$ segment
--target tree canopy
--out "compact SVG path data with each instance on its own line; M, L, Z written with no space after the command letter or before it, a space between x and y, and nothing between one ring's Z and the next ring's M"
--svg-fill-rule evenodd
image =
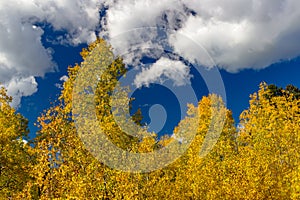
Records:
M118 170L110 167L96 158L93 152L80 137L73 117L74 87L78 74L91 52L97 47L103 50L111 48L103 39L98 39L82 51L83 63L68 67L68 79L64 84L58 101L41 115L38 120L39 130L31 145L24 143L28 133L27 120L8 105L12 98L7 96L3 88L0 92L0 168L0 197L6 199L13 198L18 199L300 199L300 90L294 86L289 85L284 89L273 85L261 84L258 92L251 95L248 108L240 116L239 126L236 128L231 111L224 106L223 101L218 95L212 94L202 98L196 106L190 105L187 113L187 117L181 121L175 129L173 135L167 135L158 140L155 133L149 133L142 128L139 134L145 137L136 137L125 133L115 119L112 103L112 94L120 77L126 74L126 68L121 58L115 57L99 79L94 96L96 114L99 125L108 138L120 148L132 153L150 153L164 148L171 144L176 143L170 150L175 150L181 146L188 138L192 137L192 142L179 158L162 168L144 173L135 173ZM114 102L129 107L132 100L121 97ZM138 111L132 118L137 125L141 126L142 113ZM225 116L224 119L213 116L216 112ZM218 125L217 121L223 121L222 127L213 127ZM87 122L86 126L95 126ZM121 119L119 123L127 124ZM107 56L113 56L111 51Z
M28 181L30 181L30 175L34 161L34 155L32 149L26 141L29 129L27 125L28 121L20 114L16 113L15 111L9 104L13 99L7 95L5 88L0 88L0 196L4 198L14 197L16 193L21 192Z

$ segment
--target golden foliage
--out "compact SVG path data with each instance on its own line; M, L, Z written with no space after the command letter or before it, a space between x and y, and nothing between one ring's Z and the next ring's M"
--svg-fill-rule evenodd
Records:
M58 104L48 109L38 120L40 130L36 139L34 149L20 143L17 139L26 136L27 132L26 120L9 107L10 98L6 96L3 88L0 94L1 111L0 115L1 147L1 198L14 197L25 199L300 199L300 102L296 88L289 87L291 92L261 84L258 93L251 95L249 108L240 115L240 123L237 130L231 112L224 105L221 98L213 94L203 98L196 107L189 104L187 117L181 121L171 137L167 135L158 140L154 134L150 134L142 139L125 134L115 120L111 108L111 94L118 82L118 78L127 72L121 58L116 58L101 77L95 94L95 101L98 119L101 127L113 143L130 152L141 153L153 152L175 142L183 144L193 136L191 144L182 156L169 165L161 169L146 173L132 173L119 171L108 167L96 159L86 148L77 133L75 124L72 118L73 86L81 66L77 64L73 67L69 67L69 79L65 82ZM109 48L103 39L99 39L81 52L84 61L92 51L99 43L105 48ZM125 106L130 100L120 97L116 102ZM140 125L141 113L136 114L133 120ZM34 155L34 162L28 162L29 155Z
M27 120L21 115L16 113L14 109L9 105L12 99L11 97L7 96L5 88L0 88L0 197L6 199L15 198L17 193L21 191L26 183L30 181L31 179L30 175L34 158L33 152L31 147L22 140L27 139L28 129L27 124Z

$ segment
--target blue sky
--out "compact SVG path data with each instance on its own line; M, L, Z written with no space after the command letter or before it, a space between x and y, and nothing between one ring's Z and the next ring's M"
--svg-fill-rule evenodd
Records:
M238 122L239 116L242 111L248 108L249 102L249 95L257 91L260 83L264 81L270 84L275 84L284 88L288 84L292 84L300 88L300 58L296 58L291 61L275 64L265 69L259 70L245 70L238 73L229 73L224 70L221 70L221 74L224 82L227 98L227 107L232 110L235 121ZM49 108L51 102L55 101L60 93L60 89L55 86L56 83L63 83L58 79L67 73L67 66L81 61L79 53L85 45L78 47L66 47L58 45L59 46L53 47L55 50L54 58L60 67L59 72L46 74L44 78L37 79L39 90L31 96L27 97L23 97L20 108L17 110L20 112L30 120L31 136L34 136L34 131L37 130L33 124L44 109ZM152 86L149 88L143 88L135 92L133 96L136 97L135 108L141 108L145 114L151 105L160 104L167 105L172 101L171 108L167 106L165 109L169 110L170 119L166 123L164 131L169 132L176 124L180 119L180 113L178 113L178 104L174 98L162 88ZM200 85L198 90L200 95L199 96L208 94L207 89L202 81L194 83ZM146 121L149 121L149 117L145 115ZM163 96L167 98L158 98L158 95ZM157 130L155 127L151 130Z
M121 1L74 0L30 1L13 0L8 2L1 1L0 7L0 81L14 98L13 106L26 117L30 120L31 137L37 129L32 125L43 110L49 108L51 102L56 100L60 92L58 85L64 83L59 79L67 74L67 66L82 62L79 52L98 36L104 37L113 46L115 54L122 55L127 66L137 66L136 77L128 80L142 88L132 93L136 98L134 109L141 107L145 117L145 121L149 124L152 116L152 130L162 133L170 131L184 115L178 106L186 103L174 96L175 88L191 88L198 99L208 94L208 87L199 73L199 69L212 69L217 65L225 91L227 107L233 111L233 116L237 122L240 113L248 107L249 95L258 90L259 83L263 81L283 87L290 83L300 88L300 36L300 13L299 8L300 2L296 0L282 1L273 0L240 2L236 1L219 1L215 0L187 1L162 0L158 2L125 0ZM179 94L189 96L185 99L195 102L188 92ZM211 80L210 84L218 84L221 80ZM169 82L173 82L168 90L165 86ZM155 104L160 104L164 107L165 111L160 107ZM151 109L151 105L156 105Z

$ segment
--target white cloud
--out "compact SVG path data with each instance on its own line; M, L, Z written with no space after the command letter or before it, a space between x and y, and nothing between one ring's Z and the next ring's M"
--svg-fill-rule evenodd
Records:
M65 76L62 76L59 80L63 82L66 82L68 80L68 76L64 75Z
M181 7L177 0L162 0L158 1L146 0L140 1L124 0L122 1L115 1L109 4L109 9L106 16L108 25L107 27L110 37L115 37L122 33L136 28L145 27L155 27L159 19L158 18L164 12L167 10L173 10L180 9Z
M102 23L103 29L99 35L108 37L114 49L114 54L123 55L125 62L137 64L137 60L141 58L145 55L159 58L163 49L159 41L160 34L156 28L158 26L173 29L176 25L176 19L185 16L181 14L183 10L182 6L178 0L164 0L156 1L146 0L140 1L125 0L121 1L105 1L104 5L110 7L107 11L107 15L102 18ZM168 18L168 22L163 19Z
M62 82L66 82L68 80L68 76L65 75L59 78L61 79L58 79ZM60 88L58 89L63 89L63 84L61 83L55 83L55 87Z
M163 77L168 80L172 80L173 81L175 86L182 86L188 83L189 83L190 78L189 71L189 67L185 65L180 61L174 61L167 58L161 58L149 68L147 69L142 69L142 72L136 75L136 77L134 81L134 83L138 88L144 85L148 87L149 85L150 84L156 82L156 81L163 82Z
M291 0L287 1L254 1L243 4L239 1L204 1L195 8L200 8L196 11L203 14L193 17L189 17L182 29L177 32L177 34L182 34L187 36L205 48L216 63L219 66L231 72L235 72L247 68L259 69L267 67L274 63L284 59L291 59L300 55L300 40L298 36L300 33L300 24L298 19L300 18L300 10L295 8L300 6L299 1ZM179 53L185 54L187 48L181 48L181 41L176 39L171 41ZM194 52L198 49L189 50Z
M95 30L99 22L99 8L97 0L57 0L47 1L39 0L35 0L34 3L35 5L41 13L40 15L38 14L36 16L40 18L51 24L54 30L66 30L68 33L65 39L66 42L76 44L94 41L96 39Z
M102 20L102 24L105 28L101 33L109 37L112 44L118 53L124 53L132 52L132 46L135 50L134 55L139 58L143 54L147 54L149 50L145 45L155 47L165 48L160 43L161 38L157 36L163 32L158 33L154 30L148 29L142 27L166 27L165 34L169 45L173 48L172 50L184 57L193 63L198 63L210 67L208 57L204 55L203 47L219 67L225 69L230 72L236 72L245 68L261 69L280 61L294 58L300 55L300 8L300 2L297 0L255 0L251 1L229 0L220 1L216 0L203 0L199 1L191 0L187 0L175 1L171 0L151 1L111 0L104 3L108 7L107 14ZM191 46L186 44L188 38L196 44ZM140 44L140 51L135 49L138 49L137 44ZM130 59L125 60L133 60L131 55L129 55Z
M300 2L296 0L254 0L250 1L230 0L219 1L215 0L162 0L158 1L146 0L105 0L101 1L95 0L11 0L9 1L0 1L0 82L12 88L21 87L16 89L9 89L15 91L24 91L18 93L20 98L24 93L30 95L36 91L36 82L32 80L56 69L51 50L45 48L41 41L44 31L38 24L48 23L55 31L66 31L65 35L58 36L53 42L76 45L80 43L89 43L96 38L95 31L99 24L99 7L109 8L100 21L102 29L100 35L107 37L118 54L124 54L126 63L139 64L139 59L146 55L160 60L166 48L171 51L176 53L193 63L198 63L210 67L210 62L204 54L203 47L213 59L218 66L231 72L235 72L247 68L259 69L264 68L275 62L300 56ZM15 81L30 80L26 82L28 89L19 86ZM187 38L191 39L195 45L186 45ZM8 91L12 94L17 93Z
M13 107L17 107L19 106L21 101L21 97L33 95L37 90L38 89L37 87L38 85L33 76L29 76L31 77L23 78L18 78L14 77L12 80L11 79L7 86L8 94L9 95L14 97L13 100L12 105Z
M60 37L60 42L75 45L80 43L91 42L96 38L95 31L99 21L99 7L96 0L54 0L50 1L38 0L11 0L9 1L0 1L0 82L8 88L8 93L14 97L13 105L18 106L21 96L29 96L37 91L37 84L34 77L42 77L48 72L52 72L56 70L56 65L52 58L52 50L45 48L41 41L42 36L44 33L43 27L39 27L38 24L48 23L54 30L66 31L68 33Z

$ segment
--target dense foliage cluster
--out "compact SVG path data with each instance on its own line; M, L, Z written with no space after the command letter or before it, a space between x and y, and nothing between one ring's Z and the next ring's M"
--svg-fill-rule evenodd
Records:
M38 120L39 131L32 145L22 142L28 134L27 121L9 105L11 98L7 96L5 90L1 88L0 95L0 199L252 199L300 199L300 114L299 110L300 100L300 90L292 85L284 89L262 83L258 92L251 95L249 108L241 114L238 128L236 128L231 112L224 107L222 109L226 116L225 124L217 143L211 151L204 158L198 155L212 119L212 105L216 103L222 103L222 99L216 95L212 94L202 99L197 107L189 106L188 116L199 112L198 120L188 117L180 121L179 126L196 127L197 132L189 148L179 159L162 169L147 173L131 173L114 170L99 162L85 147L77 134L75 125L72 119L72 94L74 82L81 66L69 67L69 78L65 83L58 103L46 111ZM112 141L120 147L132 152L152 152L167 145L178 138L166 136L158 140L155 134L151 134L141 140L122 132L114 120L111 112L110 95L117 82L119 76L125 74L126 70L121 59L117 58L110 66L100 79L95 100L97 107L97 115L100 124ZM104 40L99 39L81 53L84 60L97 44L106 45ZM134 121L139 124L141 120L141 113L137 113L134 117ZM174 132L175 136L179 128L175 128Z

